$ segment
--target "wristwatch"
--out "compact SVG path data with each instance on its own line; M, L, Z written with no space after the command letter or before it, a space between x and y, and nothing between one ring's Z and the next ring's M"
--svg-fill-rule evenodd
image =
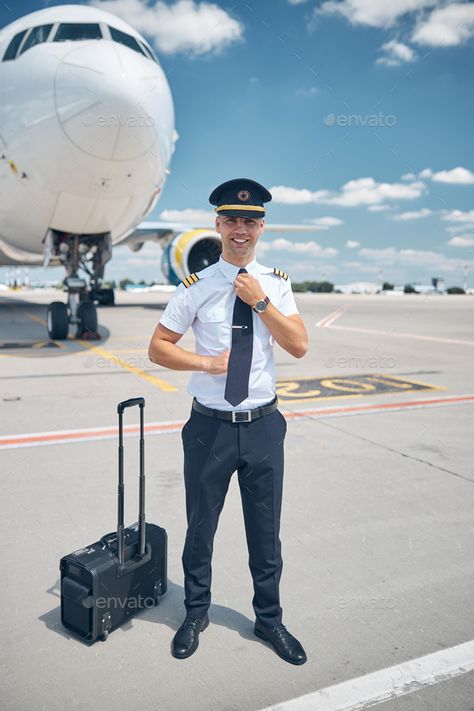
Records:
M259 314L265 312L267 308L267 306L270 301L269 297L265 296L263 300L258 300L253 308L254 311Z

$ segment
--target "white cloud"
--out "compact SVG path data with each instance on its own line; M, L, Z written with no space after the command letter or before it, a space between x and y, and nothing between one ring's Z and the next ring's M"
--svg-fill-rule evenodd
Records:
M411 181L416 179L416 175L415 174L410 172L411 173L407 173L401 176L401 179L407 181ZM421 178L421 175L420 176Z
M405 267L413 267L434 269L441 272L452 272L460 269L460 260L449 258L440 252L408 249L401 249L399 250L394 247L388 247L384 249L377 249L363 248L357 253L362 257L383 266L390 266L397 265ZM469 265L474 265L474 260L465 262Z
M474 184L474 173L466 168L458 166L458 167L448 170L440 171L431 176L432 181L454 184Z
M360 273L360 272L364 273L373 274L379 273L380 269L378 266L368 265L367 263L359 261L346 261L342 263L343 267L347 269L356 270Z
M312 87L304 88L300 88L294 91L296 97L302 97L306 98L315 96L319 94L320 93L319 89L315 86L310 86Z
M321 6L319 12L344 15L352 24L364 24L376 27L387 27L391 26L402 16L407 13L419 10L436 5L438 0L326 0Z
M469 2L465 3L452 3L440 8L435 9L430 13L428 17L421 20L415 29L412 35L412 40L420 44L432 46L446 47L459 45L465 42L474 35L474 15L472 3Z
M275 186L270 189L273 199L273 203L289 204L293 205L314 203L318 202L319 197L325 194L328 191L319 191L313 192L307 189L300 189L283 186Z
M302 242L297 242L282 238L271 240L259 241L259 251L266 253L269 251L287 251L298 254L306 254L315 257L332 257L338 255L338 250L331 248L324 248L314 241Z
M346 246L351 249L353 249L359 247L360 247L360 242L352 240L348 240L347 242L346 240Z
M381 64L387 66L398 66L403 63L416 61L416 54L413 49L402 43L398 42L394 39L383 44L381 49L385 52L385 55L376 60L376 64Z
M188 209L176 210L165 210L160 213L160 219L172 222L183 222L191 224L189 225L202 226L214 225L215 213L210 211L186 208Z
M91 0L91 5L117 15L141 32L152 38L157 49L166 54L181 52L189 52L196 55L212 52L217 52L232 43L241 39L243 35L243 26L216 4L191 0L179 0L170 6L160 0L151 6L144 0Z
M472 235L462 235L451 238L447 243L449 246L460 247L474 247L474 234Z
M161 246L155 242L145 242L142 248L136 253L131 252L126 246L116 247L113 252L113 258L107 266L107 278L121 278L128 275L125 270L130 269L128 276L133 277L137 272L133 270L136 267L149 267L153 268L154 278L162 278L160 266L162 251Z
M410 220L423 218L428 216L432 214L431 209L423 208L417 211L410 211L391 216L391 220L402 221L406 221Z
M425 191L425 184L419 181L414 181L408 184L396 183L377 183L372 177L352 180L343 185L340 192L321 190L313 192L307 189L299 189L283 186L275 186L270 189L272 193L274 202L286 204L325 204L352 207L363 205L373 205L380 204L387 200L410 199L418 198Z
M425 179L431 179L432 181L453 184L474 184L474 173L468 169L461 166L458 166L452 169L435 172L430 168L425 168L418 174L418 178ZM402 175L402 179L406 178ZM412 174L406 174L411 176Z
M474 223L474 210L467 211L455 210L451 210L443 215L441 219L447 221L451 222L464 223Z
M338 226L343 224L343 220L335 217L329 216L323 216L325 217L314 218L306 221L307 224L314 225L321 230L326 230L332 227Z
M372 212L377 212L391 210L392 206L384 204L375 204L377 205L372 205L368 207L368 210Z

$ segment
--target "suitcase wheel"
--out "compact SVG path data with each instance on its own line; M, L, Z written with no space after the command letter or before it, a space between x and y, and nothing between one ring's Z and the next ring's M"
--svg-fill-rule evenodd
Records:
M107 640L111 626L111 617L110 612L106 612L103 617L102 620L102 632L100 636L100 639L105 642Z

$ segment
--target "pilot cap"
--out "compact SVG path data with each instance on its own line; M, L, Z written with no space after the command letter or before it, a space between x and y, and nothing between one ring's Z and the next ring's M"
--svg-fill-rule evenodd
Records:
M237 217L264 218L265 214L265 210L264 203L272 200L272 195L265 187L255 181L243 178L229 180L223 183L214 189L209 198L209 202L217 207L215 209L217 215L223 215Z

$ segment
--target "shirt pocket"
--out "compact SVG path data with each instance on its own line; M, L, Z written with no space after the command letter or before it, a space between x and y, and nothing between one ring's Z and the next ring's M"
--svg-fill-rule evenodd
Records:
M211 307L204 307L199 310L198 315L199 320L204 324L221 323L225 320L226 315L225 306L223 305L216 305Z
M208 351L219 351L225 349L230 348L230 325L226 317L226 311L224 303L216 305L203 307L199 310L197 315L199 324L198 327L199 341Z

